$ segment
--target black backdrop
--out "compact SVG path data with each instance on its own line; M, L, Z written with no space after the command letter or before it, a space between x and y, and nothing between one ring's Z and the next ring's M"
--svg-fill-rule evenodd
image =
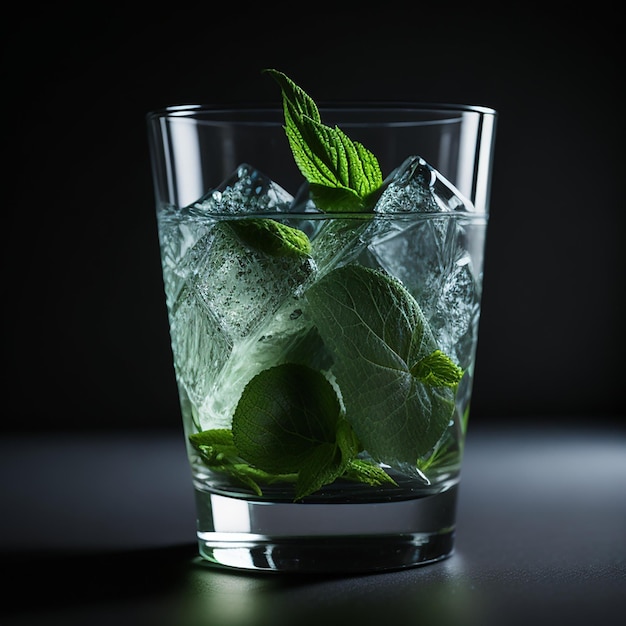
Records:
M377 9L345 10L319 4L276 9L259 5L237 11L186 2L176 9L157 4L144 10L54 3L40 8L21 6L5 22L2 46L5 171L3 190L4 391L3 430L179 427L179 416L161 281L144 113L164 105L195 102L277 101L276 85L259 71L269 66L286 72L318 101L338 99L409 100L487 105L499 110L482 316L472 420L522 419L532 415L621 419L624 349L623 171L624 111L617 92L623 87L623 19L598 3L549 15L526 4L493 10L442 5L382 5Z

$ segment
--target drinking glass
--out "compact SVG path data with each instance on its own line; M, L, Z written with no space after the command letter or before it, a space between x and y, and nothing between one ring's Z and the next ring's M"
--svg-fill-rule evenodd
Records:
M348 209L304 177L286 134L282 107L173 106L147 114L161 258L172 351L186 445L196 497L198 554L209 564L238 570L315 573L368 572L399 569L435 562L448 557L454 550L456 508L476 357L496 118L493 109L466 105L372 103L320 106L320 119L375 155L382 181L359 210Z

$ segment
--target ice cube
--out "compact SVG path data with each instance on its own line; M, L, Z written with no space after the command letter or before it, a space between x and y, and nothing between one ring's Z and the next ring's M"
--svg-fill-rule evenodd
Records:
M241 214L282 212L287 211L293 200L290 194L264 174L250 165L244 163L239 165L235 172L215 189L210 191L192 205L191 212L203 214Z
M480 298L480 287L475 280L469 257L465 256L457 260L442 278L440 292L436 302L434 313L430 319L430 326L442 350L457 362L462 369L467 369L471 362L477 338Z
M171 318L172 344L177 381L192 406L193 418L198 429L229 428L235 408L246 384L260 371L286 359L295 360L310 332L310 321L303 316L297 299L288 298L267 323L243 339L233 342L213 315L189 288L184 287Z
M163 269L168 306L172 306L178 295L189 270L190 264L184 260L186 254L208 232L211 223L204 219L213 215L234 215L279 212L284 212L293 204L294 199L289 193L258 170L245 163L240 165L226 180L191 205L178 209L174 207L167 207L159 214L159 232Z
M227 335L211 312L204 307L197 294L186 285L181 290L177 300L170 313L170 320L173 356L178 384L183 387L192 405L199 406L211 390L214 378L227 361L233 347L232 341Z
M305 181L299 188L288 209L289 213L299 214L312 213L323 213L315 204L311 197L309 183Z
M385 182L385 187L374 209L376 213L402 213L409 212L430 213L442 211L474 211L473 206L452 183L419 156L413 156L406 159L401 166L392 172Z
M171 313L172 341L178 379L195 407L197 418L203 428L227 427L243 387L256 373L279 355L306 324L297 313L299 295L315 270L315 264L309 256L274 256L253 248L241 241L229 221L216 221L213 226L187 253L180 271L186 279Z
M245 337L257 328L267 318L278 310L287 297L295 295L314 270L314 264L310 257L304 255L296 257L273 256L252 248L241 242L228 222L220 222L199 241L190 252L187 260L194 267L188 274L187 283L193 292L197 294L206 308L213 313L227 334L235 340Z
M439 347L463 368L467 366L475 340L480 298L480 276L477 276L469 253L464 247L463 228L457 221L435 216L414 221L406 229L393 231L370 245L370 250L384 269L398 278L416 299L430 325Z
M158 223L164 284L168 308L172 307L177 299L186 277L186 264L181 263L187 253L207 231L209 227L205 220L195 219L189 215L187 210L180 211L173 206L160 213Z
M355 215L354 217L334 217L330 216L319 222L319 228L311 242L312 249L311 254L317 266L317 276L321 277L332 269L348 264L358 258L367 248L368 244L373 236L369 231L373 228L372 220Z
M306 215L310 214L314 216L319 216L324 214L315 204L311 198L309 183L305 181L299 188L296 194L288 208L287 212L294 215ZM323 226L323 222L314 218L313 219L301 220L297 226L311 239L314 238Z
M302 353L311 330L311 322L302 314L298 298L288 297L279 310L254 332L239 341L235 342L226 362L215 372L210 385L201 403L197 404L196 415L202 429L227 428L231 426L233 415L244 388L251 379L262 370L287 360L294 361L298 355Z
M380 231L370 244L369 249L384 269L401 280L416 299L424 313L441 350L445 352L463 368L469 364L476 338L480 293L480 273L474 267L466 231L469 227L465 215L474 213L473 206L453 185L420 157L416 156L407 159L389 178L375 209L378 214L395 216L391 227L384 231ZM479 236L480 230L472 231L472 237Z

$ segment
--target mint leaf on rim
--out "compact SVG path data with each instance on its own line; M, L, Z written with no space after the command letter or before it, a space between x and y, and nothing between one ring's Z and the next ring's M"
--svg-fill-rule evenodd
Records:
M316 104L305 92L283 73L273 69L265 69L279 84L282 93L286 132L296 163L304 177L308 180L313 198L319 208L327 212L351 212L371 210L369 199L384 184L381 169L375 156L359 142L353 141L338 127L330 127L323 124Z

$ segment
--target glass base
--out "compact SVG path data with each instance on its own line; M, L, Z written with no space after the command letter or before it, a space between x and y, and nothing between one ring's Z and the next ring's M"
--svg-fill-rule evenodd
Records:
M351 573L396 570L432 563L449 557L453 553L456 511L457 487L453 486L444 492L429 496L406 500L381 502L332 504L271 502L230 497L196 490L198 517L198 540L200 556L209 564L231 569L274 572L324 573Z

